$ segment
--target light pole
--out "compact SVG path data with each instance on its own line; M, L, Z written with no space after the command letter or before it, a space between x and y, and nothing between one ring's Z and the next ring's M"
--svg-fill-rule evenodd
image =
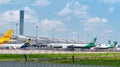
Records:
M88 36L88 44L89 42L89 34L87 34Z
M78 41L79 44L79 31L78 33L78 37L77 35Z
M37 45L37 41L38 33L38 26L36 26L36 43Z
M16 23L16 37L17 35L17 31L18 23Z
M52 40L54 43L54 31L56 30L52 29Z
M68 31L66 31L66 43L68 43Z
M17 41L17 33L18 23L16 23L16 39ZM16 43L16 41L14 42Z

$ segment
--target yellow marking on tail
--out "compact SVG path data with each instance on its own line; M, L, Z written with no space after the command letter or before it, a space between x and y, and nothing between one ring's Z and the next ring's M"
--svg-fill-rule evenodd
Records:
M9 30L8 31L8 32L4 34L2 38L5 39L9 39L11 36L13 32L13 30L11 29Z
M0 44L2 44L6 43L11 42L11 39L10 39L12 35L13 31L11 28L10 30L7 30L9 31L5 33L0 39Z

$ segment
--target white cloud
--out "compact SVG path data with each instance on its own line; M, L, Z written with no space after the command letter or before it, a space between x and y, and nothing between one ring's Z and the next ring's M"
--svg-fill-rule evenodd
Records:
M92 17L94 18L90 18L88 19L83 23L84 27L84 31L92 31L97 29L97 30L101 28L106 26L108 21L106 18Z
M103 18L95 17L91 18L90 17L87 21L87 23L92 24L103 23L107 23L107 19Z
M88 32L98 32L104 30L108 27L108 20L106 18L102 18L98 16L99 17L91 17L89 13L87 12L89 8L89 6L84 4L80 4L77 0L73 0L75 1L72 1L66 4L66 5L59 13L58 11L58 15L64 17L69 20L75 19L73 20L77 19L75 20L80 20L81 24L82 23L81 27L83 24L83 28L82 26L83 30L83 31ZM115 10L113 8L109 10L111 10L111 12Z
M78 32L72 32L73 35L78 35L80 33Z
M47 0L36 0L36 2L32 4L35 6L46 6L50 4L51 3Z
M66 29L65 25L63 24L64 23L58 20L53 20L55 19L50 20L46 18L47 19L41 20L41 23L39 23L39 26L42 32L47 32L53 29L55 29L57 31L65 31Z
M65 8L62 9L58 14L59 16L60 14L60 16L69 14L71 11L70 7L69 9L70 4L68 2L65 7Z
M11 0L0 0L0 4L7 4L11 2Z
M67 3L65 7L59 12L58 13L59 16L69 15L73 15L81 17L81 18L84 17L88 16L88 15L87 11L89 7L86 5L82 5L77 1L74 1Z
M18 22L19 18L19 10L8 10L10 11L6 11L2 13L0 13L0 22L6 23L11 22Z
M81 5L81 7L79 7L80 9L75 10L72 12L76 15L87 15L87 11L89 7L86 5Z
M114 12L114 8L112 7L111 6L108 10L108 13L113 13Z
M118 3L120 2L120 0L102 0L103 2L111 4Z
M67 17L63 20L68 21L69 21L73 18L70 16Z
M0 13L0 22L5 23L16 22L14 23L19 22L19 10L10 10L8 11L7 11ZM39 21L34 11L28 7L26 7L24 8L25 12L24 16L25 14L25 22L39 22Z
M114 31L112 30L108 29L110 30L105 30L106 33L112 33Z
M35 11L28 7L26 7L24 8L25 12L25 22L28 22L35 23L39 22L39 20L37 16Z
M93 16L93 17L90 16L92 15L88 13L89 6L84 4L80 4L77 0L74 0L74 1L67 3L65 7L61 10L58 12L58 16L60 16L64 18L62 20L66 18L67 19L73 21L71 20L76 20L72 22L76 22L76 21L81 23L82 25L81 26L81 30L88 33L98 33L98 34L102 32L106 32L110 33L114 30L111 30L111 26L109 29L109 26L107 18L102 17L104 18L98 16L96 17ZM114 8L111 7L109 10L111 13L114 12ZM77 32L73 33L73 34L77 34L75 33Z

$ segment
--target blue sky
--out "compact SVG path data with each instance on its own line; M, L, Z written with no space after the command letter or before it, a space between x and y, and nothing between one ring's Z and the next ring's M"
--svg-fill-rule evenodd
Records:
M120 41L120 29L119 31L120 23L120 14L119 16L120 8L119 10L120 4L120 0L61 0L63 1L59 0L0 0L0 29L2 33L6 32L8 29L12 28L16 33L16 25L14 24L18 23L19 25L19 10L24 9L25 11L25 30L24 34L27 35L35 36L36 34L36 26L38 26L38 32L39 36L52 38L53 28L54 30L54 36L55 38L64 39L66 38L66 30L68 33L68 39L73 40L77 40L78 38L78 31L79 33L79 40L84 41L88 41L92 39L97 36L99 41L103 43L105 42L106 44L109 39L113 41L114 40ZM17 29L19 30L19 26Z

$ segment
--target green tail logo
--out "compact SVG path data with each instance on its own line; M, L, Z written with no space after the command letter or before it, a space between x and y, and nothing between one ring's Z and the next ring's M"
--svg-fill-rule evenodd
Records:
M95 45L97 38L94 38L92 42L88 43L88 45L86 47L90 48L95 46Z
M117 41L114 41L113 44L110 45L109 48L112 48L116 46L117 45Z

